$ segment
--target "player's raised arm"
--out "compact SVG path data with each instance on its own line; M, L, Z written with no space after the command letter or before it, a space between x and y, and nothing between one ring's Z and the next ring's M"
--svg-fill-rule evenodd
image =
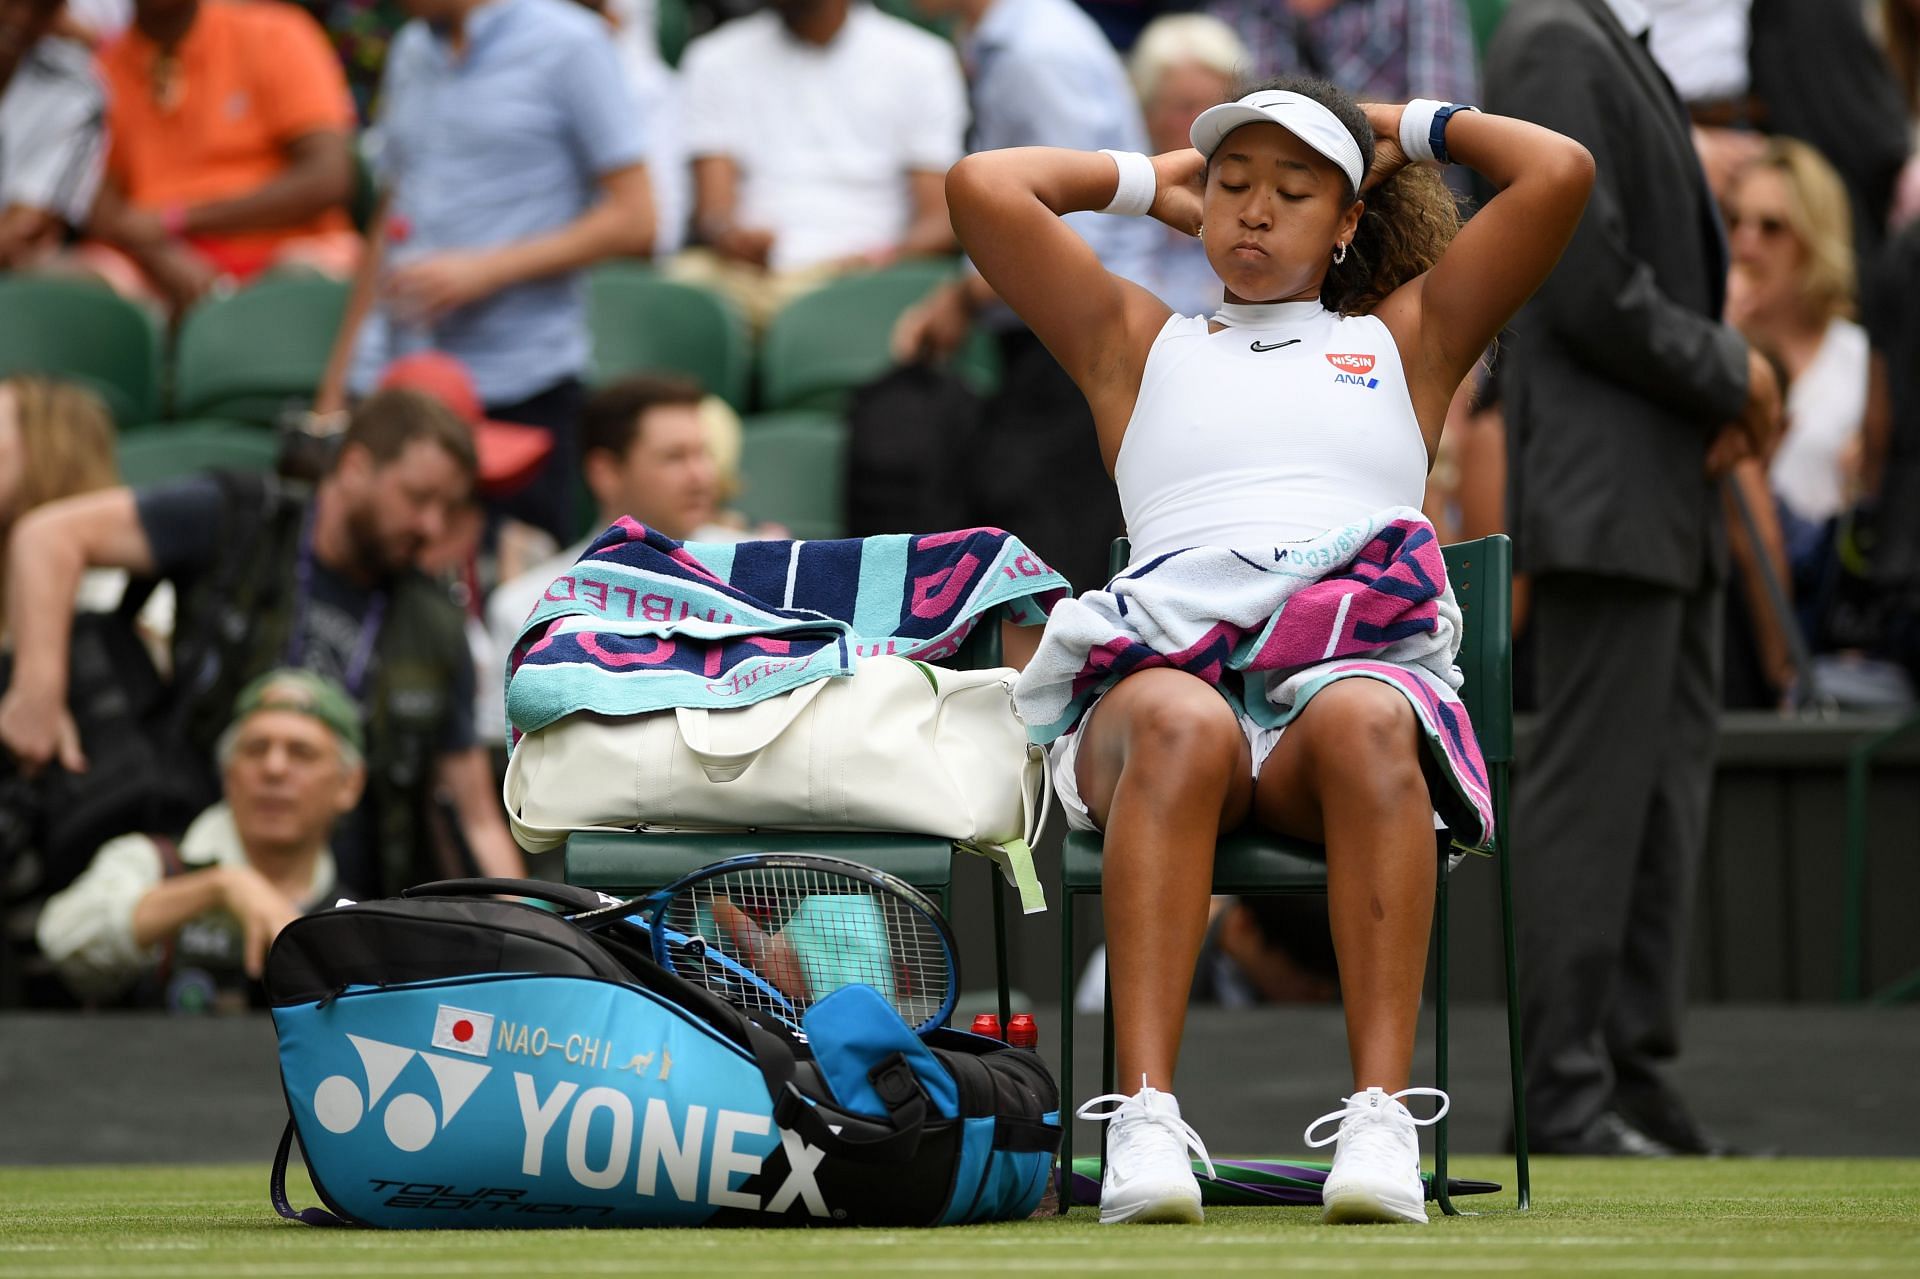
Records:
M1136 392L1147 349L1171 310L1150 293L1108 272L1085 241L1060 219L1066 213L1107 210L1133 199L1150 202L1152 215L1190 232L1198 227L1203 162L1197 152L1173 152L1152 160L1153 172L1135 171L1124 193L1121 166L1140 157L1027 146L968 155L949 171L946 182L951 217L961 243L984 278L1041 339L1088 398L1103 435L1123 429Z

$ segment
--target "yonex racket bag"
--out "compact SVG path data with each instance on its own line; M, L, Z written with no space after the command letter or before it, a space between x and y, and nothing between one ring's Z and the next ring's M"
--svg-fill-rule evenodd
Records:
M801 1224L919 1226L1031 1216L1051 1175L1061 1134L1056 1085L1037 1055L949 1029L918 1037L870 986L841 988L807 1011L805 1044L750 1021L732 1006L656 964L644 950L538 907L493 898L497 892L550 901L574 912L611 903L594 892L534 881L469 880L428 886L402 898L347 905L299 918L281 931L265 969L291 1122L274 1165L273 1198L281 1214L310 1222L399 1228ZM330 1211L292 1209L284 1192L284 1170L295 1133L316 1189Z

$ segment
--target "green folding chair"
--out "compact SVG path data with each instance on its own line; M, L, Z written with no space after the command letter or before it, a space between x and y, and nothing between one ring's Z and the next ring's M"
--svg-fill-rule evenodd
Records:
M744 320L722 296L697 286L665 279L644 267L622 264L597 269L588 276L588 314L593 343L592 382L600 386L631 374L671 372L697 378L707 390L722 397L738 411L746 408L752 348Z
M1457 662L1466 679L1460 692L1488 766L1497 825L1494 852L1500 879L1518 1208L1530 1207L1530 1184L1522 1078L1518 988L1507 833L1508 774L1512 756L1511 647L1511 542L1502 534L1444 547L1448 578L1463 614L1463 636ZM1212 891L1217 894L1324 894L1328 888L1324 850L1315 845L1264 832L1241 831L1224 837L1216 848ZM1061 867L1061 1091L1072 1095L1072 1027L1075 899L1101 893L1101 839L1097 833L1071 832L1064 842ZM1442 867L1436 891L1435 1085L1447 1088L1449 1047L1448 876ZM1435 1130L1435 1161L1439 1203L1444 1214L1458 1214L1447 1191L1448 1127L1444 1117ZM1110 1007L1103 1014L1103 1092L1114 1088L1113 1028ZM1121 538L1114 546L1114 572L1125 568L1128 544ZM1063 1170L1073 1166L1073 1130L1069 1122Z
M952 259L916 259L881 270L842 277L794 300L772 318L761 347L761 401L764 409L843 409L852 390L876 379L892 366L891 335L898 316L956 273ZM977 328L955 360L955 368L981 392L990 391L998 380L998 352L987 333Z
M770 522L785 527L793 537L814 539L840 537L845 527L843 499L847 430L841 419L829 413L799 411L756 415L743 423L740 464L741 493L737 504L753 523Z
M702 866L732 856L764 852L810 853L842 857L894 874L930 895L950 918L954 861L963 857L979 861L991 878L997 966L997 995L1002 1027L1011 1021L1011 1003L1006 956L1007 923L999 869L984 858L957 850L951 841L935 836L904 834L761 832L714 834L708 833L577 832L569 839L564 852L564 882L622 897L638 896L665 885ZM998 624L979 626L951 661L956 668L977 669L999 666L1002 660Z
M97 281L18 276L0 279L0 377L34 374L63 378L83 384L101 396L121 429L154 419L158 412L160 377L160 331L151 316Z
M275 467L280 443L275 433L263 431L256 425L222 420L198 420L147 425L120 434L118 445L118 462L123 483L136 488L210 470L272 471Z
M288 407L310 405L343 318L349 288L345 282L303 272L271 275L234 294L206 299L189 312L181 326L174 352L173 414L180 419L213 418L271 426Z

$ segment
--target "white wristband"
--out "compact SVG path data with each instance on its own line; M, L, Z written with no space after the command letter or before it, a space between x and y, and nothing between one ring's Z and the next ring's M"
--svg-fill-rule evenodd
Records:
M1429 162L1436 160L1431 144L1431 132L1434 119L1439 110L1449 104L1435 100L1415 99L1406 104L1399 124L1399 142L1410 163Z
M1459 112L1477 112L1478 108L1470 105L1448 103L1416 98L1405 106L1400 122L1399 141L1410 162L1432 161L1442 164L1453 163L1445 145L1444 136L1452 117Z
M1100 213L1127 216L1143 216L1150 213L1157 190L1157 176L1150 158L1140 153L1105 149L1100 152L1114 159L1118 172L1117 185L1112 199Z

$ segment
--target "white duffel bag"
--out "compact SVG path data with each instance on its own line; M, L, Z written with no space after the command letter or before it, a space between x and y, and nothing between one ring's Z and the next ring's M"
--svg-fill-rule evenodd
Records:
M945 837L993 858L1020 889L1025 910L1043 909L1028 850L1045 807L1049 779L1044 750L1030 742L1012 704L1015 670L953 670L895 657L864 658L851 676L820 679L762 701L731 709L677 708L627 717L577 712L522 737L509 762L502 793L515 837L531 853L557 848L576 830L905 832Z

